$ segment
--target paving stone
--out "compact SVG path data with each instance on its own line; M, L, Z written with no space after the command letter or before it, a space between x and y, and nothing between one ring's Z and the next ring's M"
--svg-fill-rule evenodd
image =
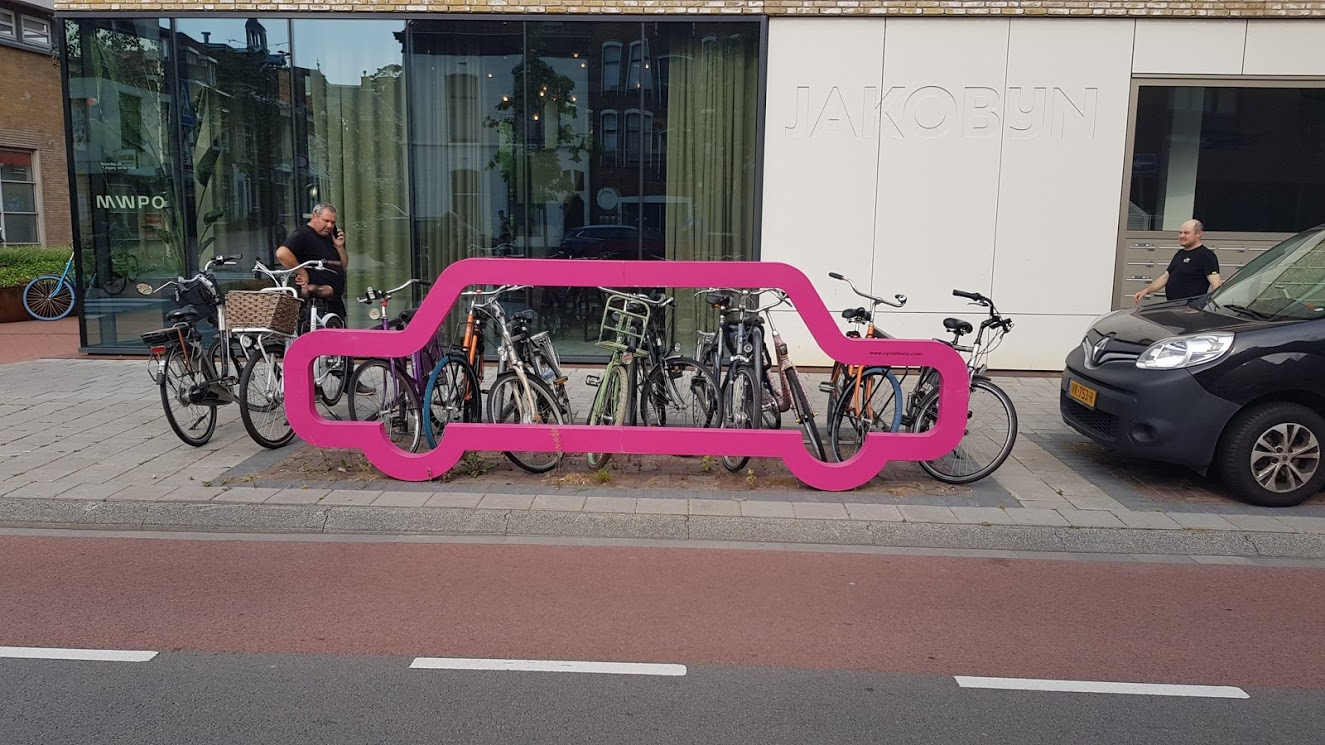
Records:
M640 514L670 514L683 515L688 513L688 500L684 499L652 498L642 497L636 500L635 513Z
M331 492L327 489L310 489L292 488L258 487L271 494L262 502L268 504L278 504L307 505L316 504ZM236 487L233 491L245 491L252 487Z
M1167 513L1169 517L1184 528L1191 529L1218 530L1238 530L1237 526L1218 515L1205 513Z
M212 499L213 503L225 503L258 504L265 502L277 494L280 490L269 488L247 487L237 487L219 493Z
M483 495L481 499L477 504L477 508L486 509L519 510L530 510L534 495L506 494L493 493Z
M1015 524L1019 525L1040 526L1069 526L1068 521L1060 514L1054 510L1015 508L1010 508L1005 511Z
M158 501L163 502L205 502L213 500L228 490L222 487L211 487L195 485L172 487L171 491Z
M695 499L688 499L688 515L710 515L739 516L741 512L741 503L731 500Z
M843 504L839 503L793 502L792 505L795 516L799 519L819 519L848 520L849 516Z
M332 490L320 499L318 505L357 505L364 506L372 504L383 492L375 490L357 490L340 489Z
M1325 517L1286 517L1280 519L1286 524L1300 532L1321 534L1325 534Z
M950 507L917 505L904 505L899 508L904 519L908 522L937 523L956 523L960 522Z
M371 504L377 507L423 507L433 495L427 492L386 491L379 494Z
M31 482L25 479L17 478L13 479L0 481L0 496L7 496L15 498L23 498L27 496L24 487L28 486Z
M1119 518L1128 528L1157 529L1179 530L1181 526L1166 514L1158 512L1145 512L1127 510L1110 512Z
M1074 509L1074 505L1066 499L1062 498L1054 499L1019 499L1020 506L1027 509L1040 509L1051 510Z
M478 507L485 495L479 494L448 492L439 492L433 494L425 504L425 507L432 508L436 507L471 508Z
M1114 498L1107 496L1081 497L1078 496L1068 495L1064 497L1071 505L1071 508L1079 510L1123 510L1127 508Z
M1072 525L1078 527L1125 527L1125 524L1112 513L1105 511L1066 509L1060 509L1056 511Z
M530 509L537 510L553 510L569 512L578 512L583 509L586 498L581 496L558 494L535 496Z
M1225 519L1232 523L1241 530L1263 532L1296 532L1293 528L1276 517L1260 515L1224 515Z
M160 501L175 491L177 487L154 485L146 485L128 484L106 499L110 501L134 501L151 502Z
M975 507L954 507L950 508L960 523L968 524L1014 524L1012 519L1002 508Z
M634 513L636 509L636 502L635 498L613 497L603 497L591 496L586 498L582 511L600 513Z
M124 488L121 484L76 484L69 489L60 492L55 498L66 499L94 501L103 501Z
M745 517L776 518L795 518L796 514L791 503L759 500L748 500L740 503L740 514Z

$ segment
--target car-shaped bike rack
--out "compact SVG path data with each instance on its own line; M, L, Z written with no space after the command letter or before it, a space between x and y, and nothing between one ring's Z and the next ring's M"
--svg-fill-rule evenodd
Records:
M425 481L445 475L467 451L596 452L690 456L742 456L780 458L795 476L812 489L846 491L865 484L892 460L927 461L952 453L964 435L969 398L968 375L963 359L949 345L933 340L855 339L844 336L807 276L791 265L774 262L695 262L572 261L543 259L471 258L451 264L438 277L406 328L399 330L318 330L295 339L285 356L285 385L287 416L296 434L315 447L359 450L383 473L398 480ZM872 432L855 455L844 462L821 462L805 448L800 427L772 430L631 426L448 423L436 450L410 454L393 444L381 422L328 420L317 412L312 375L313 363L317 356L350 356L358 358L406 358L432 340L466 287L510 284L557 287L682 288L777 288L786 292L819 346L831 358L850 365L934 368L941 377L936 425L923 432Z

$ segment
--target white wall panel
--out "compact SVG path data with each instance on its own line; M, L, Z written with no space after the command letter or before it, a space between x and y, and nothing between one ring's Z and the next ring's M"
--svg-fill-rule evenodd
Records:
M1246 20L1138 19L1136 23L1132 70L1135 74L1236 75L1241 73L1247 27Z
M879 110L881 147L878 181L877 227L872 286L880 292L901 292L909 296L908 312L945 312L954 307L953 288L984 292L990 291L998 194L1009 20L935 18L890 20L884 46L883 93Z
M764 192L761 259L791 263L807 272L831 307L843 307L850 293L844 285L826 278L828 270L849 271L848 267L868 267L873 250L878 142L875 105L881 88L885 21L813 19L775 19L770 22L764 164ZM863 271L858 281L868 281Z
M1325 24L1315 21L1269 21L1256 20L1248 22L1244 67L1242 71L1244 75L1325 75L1325 53L1322 49L1322 39L1325 35Z
M993 297L1011 313L1092 314L1109 309L1113 284L1130 81L1133 22L1128 20L1057 21L1015 20L1011 22L997 230L995 243Z

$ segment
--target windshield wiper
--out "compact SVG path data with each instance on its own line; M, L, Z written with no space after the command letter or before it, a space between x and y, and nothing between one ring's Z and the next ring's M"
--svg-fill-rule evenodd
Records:
M1218 307L1224 308L1249 315L1257 319L1269 321L1275 320L1274 316L1250 308L1246 306L1234 304L1222 304Z

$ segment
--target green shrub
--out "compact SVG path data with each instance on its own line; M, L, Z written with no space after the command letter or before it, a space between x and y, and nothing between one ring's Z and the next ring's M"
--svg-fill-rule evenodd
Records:
M23 286L36 277L46 274L60 275L71 251L68 247L42 247L32 246L10 247L0 246L0 287Z

